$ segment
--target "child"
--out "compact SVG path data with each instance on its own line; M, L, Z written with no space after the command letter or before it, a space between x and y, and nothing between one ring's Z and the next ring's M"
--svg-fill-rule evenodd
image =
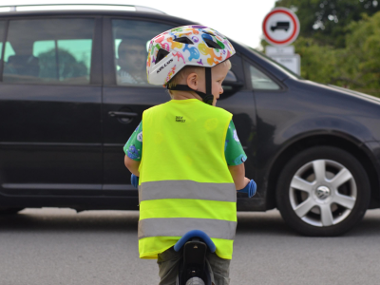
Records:
M251 182L245 175L244 162L247 158L238 139L231 114L223 109L215 107L217 101L223 92L222 83L232 65L228 58L235 54L235 50L229 41L215 30L202 26L183 26L165 32L151 39L147 63L147 75L149 83L167 86L173 100L151 108L143 113L142 121L124 147L126 167L139 178L139 190L140 216L138 233L140 258L149 258L158 259L160 284L175 284L181 255L173 250L174 244L187 232L194 229L201 230L210 236L216 246L216 253L207 253L207 262L212 271L212 282L218 285L229 284L229 268L236 228L236 190L244 188Z

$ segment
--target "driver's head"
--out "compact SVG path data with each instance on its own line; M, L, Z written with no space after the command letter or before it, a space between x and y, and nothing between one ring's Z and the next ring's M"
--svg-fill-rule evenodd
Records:
M138 40L131 39L127 40L125 39L119 44L118 49L118 64L122 70L128 71L132 71L145 72L146 64L146 60L147 54L146 47L144 43Z

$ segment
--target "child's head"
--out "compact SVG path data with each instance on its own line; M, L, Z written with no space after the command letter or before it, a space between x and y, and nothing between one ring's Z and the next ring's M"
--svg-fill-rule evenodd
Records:
M181 96L182 92L188 92L195 98L202 100L197 93L190 91L184 91L172 90L178 85L186 85L192 89L198 91L205 93L206 80L205 75L205 68L196 66L186 66L171 79L167 86L172 99L177 99L178 96ZM211 68L211 79L212 83L211 86L212 94L214 97L212 105L216 106L216 102L220 96L223 92L222 83L231 67L231 62L227 60Z
M220 95L223 91L221 85L231 66L229 59L235 52L234 48L227 38L211 28L193 25L175 28L162 33L151 40L149 50L147 62L147 76L149 83L166 86L170 90L171 96L175 97L179 94L186 95L192 94L195 98L202 98L203 101L210 104L215 104Z

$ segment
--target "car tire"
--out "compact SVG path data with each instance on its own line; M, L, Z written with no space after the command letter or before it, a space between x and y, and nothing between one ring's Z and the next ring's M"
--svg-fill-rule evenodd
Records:
M25 208L0 208L0 215L11 215L16 214L20 211L24 209Z
M368 177L361 163L351 154L341 149L327 146L309 148L294 156L285 166L279 177L276 192L276 198L277 206L283 218L288 225L300 234L310 236L335 236L343 234L355 226L363 217L368 207L370 199L370 185Z

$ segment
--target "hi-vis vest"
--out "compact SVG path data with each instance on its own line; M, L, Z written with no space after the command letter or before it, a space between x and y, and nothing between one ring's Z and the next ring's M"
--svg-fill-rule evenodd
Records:
M236 189L224 156L225 140L232 114L220 108L208 105L196 99L187 100L172 100L164 104L150 108L143 113L143 141L142 160L140 165L139 194L140 209L139 228L138 233L140 258L157 258L157 254L161 253L171 247L188 231L197 229L206 232L216 245L216 254L220 257L226 259L232 259L233 245L237 222L236 209Z

